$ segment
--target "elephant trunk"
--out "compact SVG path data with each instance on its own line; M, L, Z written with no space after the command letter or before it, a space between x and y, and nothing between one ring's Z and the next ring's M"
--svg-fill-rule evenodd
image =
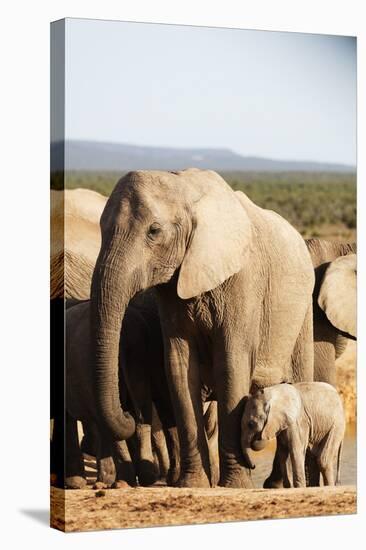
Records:
M264 449L266 447L267 441L266 441L262 439L256 439L254 440L253 440L251 445L251 449L255 451L260 451Z
M250 469L255 469L255 465L252 461L249 455L249 451L250 445L244 438L241 438L241 445L245 466Z
M131 281L136 281L136 277L127 273L125 267L128 263L119 257L118 248L109 245L109 249L106 253L102 249L97 261L92 280L91 305L92 309L91 324L92 341L94 346L95 374L95 394L97 410L97 420L112 438L117 441L127 439L132 436L135 430L135 421L129 413L123 411L120 401L119 370L119 348L121 328L124 314L130 300L137 290Z

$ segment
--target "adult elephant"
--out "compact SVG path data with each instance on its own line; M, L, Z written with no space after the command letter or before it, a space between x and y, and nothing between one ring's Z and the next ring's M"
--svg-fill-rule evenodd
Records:
M118 391L118 357L120 328L128 303L135 294L148 287L156 287L163 332L167 374L178 427L181 457L181 474L178 484L183 487L206 487L210 485L209 457L202 412L201 383L214 389L218 403L220 471L220 485L230 487L250 487L251 480L240 451L240 421L243 395L247 395L251 387L260 387L287 381L313 380L312 299L314 272L305 243L296 230L279 215L256 206L243 193L235 193L216 172L190 169L180 172L138 171L129 173L118 182L108 201L101 217L102 244L92 280L92 328L95 362L95 390L100 420L116 440L128 438L135 429L134 419L121 409Z
M101 242L99 222L101 214L108 199L94 191L86 189L76 189L63 191L51 190L51 299L60 298L89 299L92 274L99 251Z
M336 384L336 375L335 360L342 354L346 347L348 339L356 340L356 311L357 303L356 288L357 270L356 244L336 242L309 238L306 242L315 270L315 284L313 298L314 346L314 380Z
M51 469L56 472L58 478L62 478L64 470L64 453L63 442L65 437L63 392L59 390L64 386L64 344L60 337L63 327L65 299L89 299L92 274L99 251L101 242L99 220L107 199L98 193L85 189L73 190L51 190L50 204L51 208L51 256L50 260L51 274L50 288L51 344L51 416L54 420L54 439L57 443L51 442Z

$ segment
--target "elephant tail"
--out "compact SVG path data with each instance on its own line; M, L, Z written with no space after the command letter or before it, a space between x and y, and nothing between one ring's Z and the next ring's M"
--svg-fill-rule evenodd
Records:
M336 478L335 485L340 485L340 478L341 460L342 454L343 440L340 444L338 449L337 464Z

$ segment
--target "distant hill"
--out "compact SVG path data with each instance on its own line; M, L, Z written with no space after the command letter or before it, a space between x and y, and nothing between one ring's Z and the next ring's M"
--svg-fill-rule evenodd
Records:
M143 169L177 170L190 167L207 168L219 171L234 171L277 172L290 171L303 172L355 172L355 166L308 161L296 161L276 160L258 157L245 157L238 154L229 149L197 149L142 146L97 142L69 140L65 145L65 168L69 170L102 171L125 171ZM53 142L51 146L51 166L53 171L63 169L63 147L61 142Z

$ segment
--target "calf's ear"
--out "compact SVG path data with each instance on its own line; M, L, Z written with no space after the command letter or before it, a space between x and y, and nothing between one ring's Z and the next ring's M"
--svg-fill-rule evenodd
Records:
M286 416L275 401L271 400L265 405L264 409L267 415L261 438L264 440L269 440L275 438L277 434L288 427L288 422Z

